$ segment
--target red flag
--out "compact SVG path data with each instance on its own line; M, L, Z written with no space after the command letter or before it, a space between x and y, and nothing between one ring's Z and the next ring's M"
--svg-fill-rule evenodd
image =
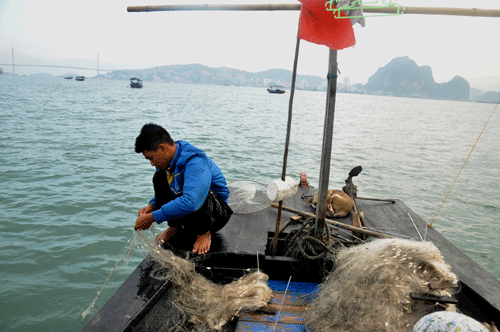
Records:
M354 31L350 19L344 18L335 18L332 11L327 11L325 6L326 0L298 0L302 3L299 21L298 38L318 44L327 46L332 49L338 50L353 46L355 45L355 40ZM340 12L340 16L346 16L344 13Z

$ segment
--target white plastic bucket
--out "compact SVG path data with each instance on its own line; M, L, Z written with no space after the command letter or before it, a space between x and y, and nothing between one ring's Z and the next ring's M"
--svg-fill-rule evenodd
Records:
M267 187L267 196L270 201L280 201L291 197L296 194L298 188L296 182L290 177L286 175L285 181L281 180L274 180L269 183Z

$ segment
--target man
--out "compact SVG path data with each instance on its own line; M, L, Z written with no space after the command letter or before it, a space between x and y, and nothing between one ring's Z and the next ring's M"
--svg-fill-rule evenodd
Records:
M216 164L201 150L187 142L181 140L174 142L167 131L159 125L150 123L143 126L140 133L135 142L135 152L143 154L156 169L153 180L155 195L148 205L139 211L134 230L147 230L155 221L159 224L166 221L169 227L157 236L156 240L161 243L168 241L173 235L182 234L188 238L192 238L194 243L192 249L192 253L204 254L210 250L212 234L226 225L233 212L227 204L229 193L225 178Z

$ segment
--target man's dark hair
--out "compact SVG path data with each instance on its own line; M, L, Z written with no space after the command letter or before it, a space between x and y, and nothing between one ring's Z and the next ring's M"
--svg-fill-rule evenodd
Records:
M136 138L135 147L135 153L141 153L144 151L154 151L158 148L161 143L166 143L173 146L174 142L169 133L162 127L152 123L150 123L143 126L141 130L140 135Z

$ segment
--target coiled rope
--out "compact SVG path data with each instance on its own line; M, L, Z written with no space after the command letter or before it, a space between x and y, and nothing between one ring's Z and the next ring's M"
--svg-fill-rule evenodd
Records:
M317 260L325 258L329 255L335 256L335 247L339 247L339 244L343 246L341 242L334 240L330 235L329 231L326 232L326 237L324 241L322 241L315 236L315 217L311 217L305 220L301 228L291 232L288 235L285 239L286 247L284 256L299 258L303 258L307 260Z

